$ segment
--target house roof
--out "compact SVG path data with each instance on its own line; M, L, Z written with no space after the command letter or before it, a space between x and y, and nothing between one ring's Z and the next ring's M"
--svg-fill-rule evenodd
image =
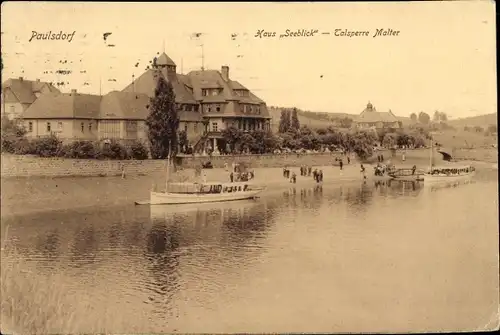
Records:
M100 105L99 119L127 119L131 120L135 119L142 120L146 119L149 113L148 107L150 99L147 95L138 93L113 91L103 96Z
M366 107L356 119L357 122L366 122L370 123L381 122L397 122L398 118L393 114L391 110L387 112L378 112L374 106L369 102Z
M14 96L18 100L14 101L5 101L8 102L19 102L25 104L30 104L34 102L37 98L35 93L43 93L44 87L47 93L60 93L60 91L50 83L45 82L37 80L35 81L25 79L21 77L19 78L11 78L5 81L2 85L2 92L6 89L10 89ZM5 96L9 97L10 95Z
M159 65L163 65L176 66L175 62L164 52L157 58L156 64Z
M178 111L179 121L183 121L200 122L203 120L203 117L200 112L186 111L180 111L179 113Z
M225 81L222 76L221 72L217 70L206 70L202 71L190 71L187 76L190 78L190 82L192 85L194 95L197 101L206 102L233 101L237 101L242 103L259 104L263 104L264 102L244 86L238 82L233 80ZM217 96L202 96L202 89L206 89L208 88L221 88L223 89L221 94ZM234 90L245 90L249 91L249 95L245 97L240 96L235 93Z
M163 76L164 79L172 84L176 98L176 103L188 103L195 104L197 103L187 86L184 82L179 79L178 75L169 73L166 69L157 70L149 69L121 91L125 92L138 93L147 95L149 97L154 97L155 91L157 84L158 76Z
M97 95L74 93L50 93L48 94L44 94L37 98L29 108L25 112L23 116L26 119L55 119L66 118L89 119L95 119L99 117L100 103L102 97Z

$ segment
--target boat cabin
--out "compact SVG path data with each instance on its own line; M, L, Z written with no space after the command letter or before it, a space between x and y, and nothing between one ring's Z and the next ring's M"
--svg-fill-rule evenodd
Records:
M430 172L431 175L449 176L452 175L466 175L471 173L475 171L475 168L471 166L460 166L458 167L433 167Z
M174 183L169 185L169 192L173 193L196 194L220 194L227 193L246 192L251 190L250 183L240 182L235 182L231 183Z

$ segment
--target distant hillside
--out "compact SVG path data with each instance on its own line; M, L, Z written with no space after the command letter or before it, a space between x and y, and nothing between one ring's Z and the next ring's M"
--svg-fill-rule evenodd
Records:
M458 129L462 129L466 126L480 126L485 128L491 125L497 125L497 113L488 114L470 117L457 119L448 121L448 124Z
M302 125L306 125L311 128L325 128L329 126L341 127L341 121L346 118L350 120L354 119L355 115L343 113L333 113L319 112L303 111L298 109L297 112L300 124ZM269 107L269 112L272 119L272 129L277 131L279 127L279 123L281 115L281 111L287 108L279 107Z

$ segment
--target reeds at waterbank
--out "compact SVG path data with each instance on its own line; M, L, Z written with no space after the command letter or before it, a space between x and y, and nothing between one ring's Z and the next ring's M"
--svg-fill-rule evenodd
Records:
M139 328L132 318L120 317L120 310L108 308L101 303L96 303L81 293L75 295L67 284L69 280L60 273L41 274L33 270L26 258L16 249L8 246L4 237L1 254L1 304L0 325L1 333L18 334L64 334L87 333L110 333L118 331L130 331Z

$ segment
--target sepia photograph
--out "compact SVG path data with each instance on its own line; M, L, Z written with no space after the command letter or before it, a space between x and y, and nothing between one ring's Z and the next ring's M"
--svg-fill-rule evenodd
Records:
M334 2L1 2L1 276L0 329L2 334L369 333L427 333L492 331L500 329L496 16L495 1Z

